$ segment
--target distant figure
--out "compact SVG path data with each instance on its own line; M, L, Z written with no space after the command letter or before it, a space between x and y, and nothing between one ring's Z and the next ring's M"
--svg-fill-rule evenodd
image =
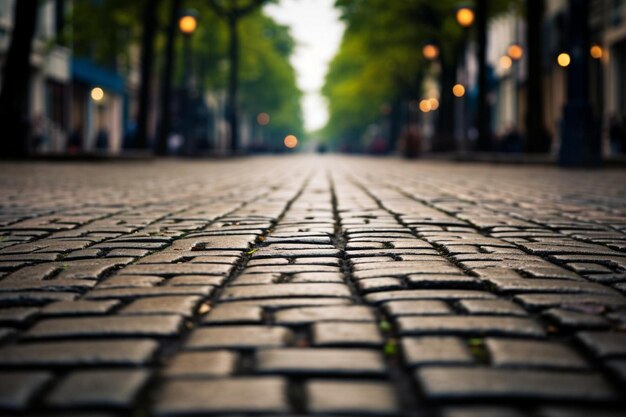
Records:
M103 128L100 128L96 136L96 141L95 145L97 150L101 150L105 151L108 149L109 141L109 135L107 129Z
M623 134L623 127L619 117L615 114L611 116L609 123L609 137L611 152L615 154L619 154L622 150Z
M35 116L33 120L33 128L32 143L34 151L42 151L47 142L47 138L45 134L45 121L43 115L39 114L40 115Z
M72 155L76 154L80 152L82 148L83 139L82 138L82 127L78 125L71 133L68 138L67 147L67 152Z
M501 144L503 152L512 153L521 153L523 146L523 139L517 128L514 126L510 126L505 133L502 139L502 143Z
M419 131L418 125L411 125L402 133L400 137L400 141L402 145L402 153L405 158L416 158L420 155L421 149L421 137Z
M128 123L124 133L123 144L123 149L131 149L135 148L136 144L137 125L134 120L130 120Z

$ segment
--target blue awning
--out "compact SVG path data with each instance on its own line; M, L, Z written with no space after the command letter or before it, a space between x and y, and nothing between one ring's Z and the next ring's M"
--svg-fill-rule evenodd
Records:
M123 95L125 91L125 85L124 78L116 72L98 65L90 59L84 58L74 58L72 61L71 68L72 78L85 83L91 86L97 86L111 92L115 92Z

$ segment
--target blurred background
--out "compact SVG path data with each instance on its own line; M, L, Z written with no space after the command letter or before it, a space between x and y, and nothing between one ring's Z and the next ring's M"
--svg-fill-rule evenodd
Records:
M626 149L626 0L396 0L0 0L0 152L4 157L61 156L212 156L305 151L462 158L501 156L556 161L565 166L593 166L605 161L622 160Z

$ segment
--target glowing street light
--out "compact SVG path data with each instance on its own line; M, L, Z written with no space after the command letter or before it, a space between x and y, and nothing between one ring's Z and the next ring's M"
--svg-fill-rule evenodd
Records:
M436 98L432 98L428 99L430 103L431 109L431 111L434 111L438 109L439 105L439 100Z
M428 99L424 99L420 101L419 106L420 110L425 113L427 113L431 111L432 110L432 106L430 100Z
M459 98L464 96L465 94L465 87L461 84L455 84L452 89L452 91L454 96Z
M511 67L513 63L512 59L507 55L504 55L499 58L499 66L503 69L505 70L511 68Z
M296 147L298 143L298 139L293 135L287 135L284 139L284 144L286 148L292 149Z
M258 114L256 119L258 124L261 126L265 126L269 124L270 122L270 118L269 114L265 112L262 112Z
M439 55L439 49L435 44L429 43L423 47L422 52L424 57L428 60L435 60Z
M194 33L197 28L197 18L191 14L188 14L181 17L178 22L179 30L185 35L190 35Z
M104 99L104 92L102 88L98 87L95 87L91 90L90 95L91 99L95 101L95 102L99 102Z
M459 25L466 28L471 26L475 19L475 13L470 7L464 6L457 9L456 14L456 19Z
M593 44L590 48L590 54L592 58L596 59L600 59L603 57L604 53L603 48L598 44Z
M523 53L524 53L523 49L520 45L516 44L511 44L507 49L507 54L510 59L514 61L518 61L519 60L523 57Z
M557 57L557 62L559 66L563 67L567 67L569 66L571 62L571 58L569 54L564 52L562 53L560 53Z

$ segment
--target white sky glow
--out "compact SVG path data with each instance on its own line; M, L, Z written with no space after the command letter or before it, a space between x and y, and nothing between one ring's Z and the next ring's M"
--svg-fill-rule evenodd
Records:
M304 94L302 105L306 130L312 131L323 127L328 119L328 112L326 103L320 94L329 63L338 49L345 25L339 20L339 13L333 6L335 0L281 0L276 4L271 4L265 7L265 12L279 23L290 27L292 35L298 44L291 60L296 70L298 84Z

